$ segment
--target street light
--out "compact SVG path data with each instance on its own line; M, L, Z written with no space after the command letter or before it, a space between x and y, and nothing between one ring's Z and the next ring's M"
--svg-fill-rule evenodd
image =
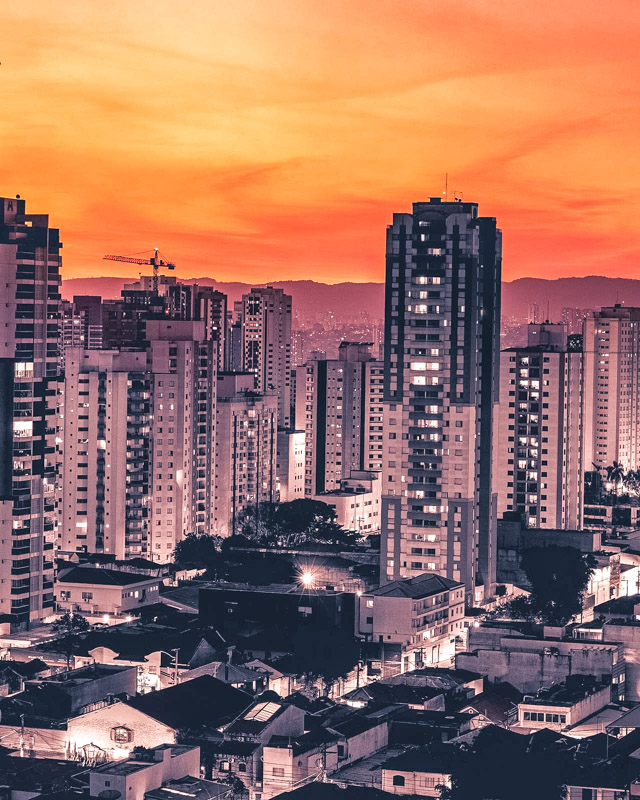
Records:
M307 570L300 575L299 579L302 584L305 588L311 588L314 583L314 577L312 573Z

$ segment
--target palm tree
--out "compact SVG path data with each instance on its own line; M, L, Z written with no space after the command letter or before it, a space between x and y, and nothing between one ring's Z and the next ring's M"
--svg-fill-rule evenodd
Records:
M611 491L612 494L618 495L620 486L623 484L625 475L624 468L622 464L614 460L612 465L606 467L607 477L607 481L612 484Z

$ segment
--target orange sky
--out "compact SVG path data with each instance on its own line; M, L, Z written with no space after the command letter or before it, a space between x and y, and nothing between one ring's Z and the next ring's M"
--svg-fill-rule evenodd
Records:
M23 0L3 7L0 42L0 195L22 194L31 212L48 212L64 236L64 276L133 274L127 266L101 261L103 252L129 253L156 247L179 264L178 274L259 282L271 279L384 280L384 230L393 212L442 191L447 170L450 187L479 202L482 214L497 216L504 233L504 278L597 274L635 277L640 253L640 98L640 6L637 0L420 0L112 0Z

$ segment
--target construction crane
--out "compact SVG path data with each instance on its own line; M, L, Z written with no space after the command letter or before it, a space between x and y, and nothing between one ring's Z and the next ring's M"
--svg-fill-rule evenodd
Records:
M104 260L109 260L121 262L152 266L153 272L153 289L155 294L158 295L159 283L159 268L173 270L177 267L174 263L168 262L160 258L158 249L154 248L154 256L148 259L108 254L103 257Z

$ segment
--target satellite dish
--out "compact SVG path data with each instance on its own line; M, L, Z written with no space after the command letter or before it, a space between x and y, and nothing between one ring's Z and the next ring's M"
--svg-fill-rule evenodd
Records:
M98 798L102 798L104 800L119 800L121 797L121 792L115 789L106 789L98 794Z

